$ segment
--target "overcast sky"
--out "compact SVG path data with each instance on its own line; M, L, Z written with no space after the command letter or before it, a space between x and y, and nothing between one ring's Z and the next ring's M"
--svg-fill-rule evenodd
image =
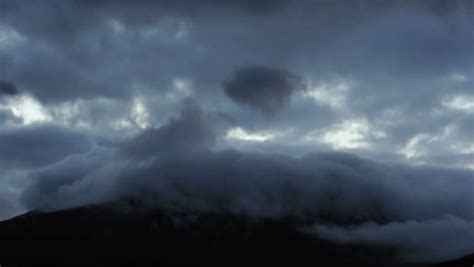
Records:
M357 197L373 187L382 204L394 201L388 195L400 201L367 221L379 218L402 220L425 219L436 228L454 222L461 233L473 226L474 212L472 171L474 167L474 36L474 6L472 1L344 1L276 0L80 1L0 1L0 220L34 209L59 209L108 200L147 185L161 193L173 176L192 190L226 194L238 187L234 209L248 213L271 214L310 212L319 211L297 202L290 205L281 198L275 207L248 193L254 186L281 194L281 183L293 183L297 193L308 185L308 176L318 176L316 191L306 192L309 198L335 185L325 185L324 178L332 175L354 177L364 182L345 185L350 192L341 199L352 203L361 201L361 210L369 205ZM256 176L261 171L265 181L243 178L243 184L230 182L223 186L218 173L238 177L234 168L246 169L238 175ZM341 231L317 226L311 231L340 240ZM191 169L208 178L198 183L181 177L194 175ZM389 242L399 242L390 229L375 229L383 237L389 231ZM418 224L411 222L393 231L416 231ZM367 241L368 226L350 236ZM340 206L328 203L338 215L348 213ZM171 193L162 201L184 202ZM410 200L418 202L413 210L403 210ZM406 190L414 190L421 198L406 197ZM282 172L300 178L287 182ZM177 165L184 170L178 176L173 170ZM448 258L462 254L459 250L449 254ZM421 258L431 260L432 250ZM387 179L402 177L391 185ZM280 173L271 169L280 164ZM449 196L440 203L439 195Z

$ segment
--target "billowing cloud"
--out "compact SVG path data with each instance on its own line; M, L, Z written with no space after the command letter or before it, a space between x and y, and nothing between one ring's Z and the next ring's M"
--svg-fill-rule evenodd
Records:
M126 198L135 199L150 209L162 208L187 212L221 212L247 215L258 218L271 217L292 217L319 224L329 224L341 227L357 227L372 222L391 225L400 222L418 221L420 225L430 226L431 221L450 215L468 222L474 220L474 202L472 191L474 184L470 172L429 167L413 167L382 163L343 153L321 153L295 157L265 153L243 152L232 150L217 150L212 148L215 138L210 124L205 123L210 117L192 105L185 107L179 115L162 126L139 135L116 148L96 148L85 153L72 156L33 174L30 178L34 181L22 196L23 202L28 209L53 210ZM406 256L412 260L433 261L452 258L466 252L466 244L462 243L441 257L425 243L431 239L422 239L409 245L416 247ZM371 241L384 243L386 230L376 231ZM399 247L401 242L388 242ZM455 234L444 238L456 238ZM417 249L423 250L417 255Z
M113 164L109 164L114 161L108 148L101 147L94 147L83 154L70 155L58 162L52 164L45 168L33 172L29 175L30 185L21 196L21 202L30 209L41 210L54 210L86 205L111 200L113 195L110 191L115 190L111 181L114 174L120 170L120 166ZM107 160L107 164L103 163Z
M86 136L80 133L59 127L44 125L32 126L24 128L9 128L0 130L0 149L2 152L0 155L0 168L2 169L23 166L23 167L40 166L61 160L68 155L78 153L82 153L88 150L91 145L91 140Z
M247 106L266 115L273 115L289 103L292 94L304 88L300 77L288 71L280 69L257 65L252 65L239 68L235 70L231 77L223 83L224 90L227 96L237 103L241 105Z
M169 120L166 124L159 128L151 128L144 131L137 137L124 144L122 150L125 155L141 158L146 158L154 155L180 153L187 153L192 151L197 148L207 147L213 138L213 132L210 121L194 103L188 102L178 116Z

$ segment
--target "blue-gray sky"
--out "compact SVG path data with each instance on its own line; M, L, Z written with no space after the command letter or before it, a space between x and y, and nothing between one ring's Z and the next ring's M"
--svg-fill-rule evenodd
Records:
M355 241L404 243L393 236L405 231L410 233L421 227L412 220L424 220L434 228L457 227L462 230L472 226L474 217L473 182L474 156L474 3L470 1L371 1L279 0L79 1L0 1L0 219L5 219L31 209L59 209L103 201L140 191L142 187L155 188L161 195L156 201L181 206L191 203L197 208L216 209L211 203L230 202L226 209L256 215L297 215L332 210L336 216L353 216L368 222L382 219L406 224L378 228L365 225L351 235ZM340 237L344 230L316 226L308 231L349 243L353 239ZM185 200L170 184L177 184L207 200ZM441 258L451 258L474 249L471 245L448 251ZM338 203L325 202L324 195L335 190L342 195ZM426 246L426 251L413 257L433 261L433 248ZM274 202L268 203L267 194L275 195ZM429 233L421 231L423 238L428 239ZM444 238L450 231L440 230Z

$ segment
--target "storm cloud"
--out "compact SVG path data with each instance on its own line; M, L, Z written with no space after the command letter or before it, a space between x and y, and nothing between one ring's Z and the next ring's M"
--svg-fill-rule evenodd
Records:
M124 1L7 1L2 2L0 24L0 204L0 220L30 210L49 211L125 199L136 199L149 209L160 208L193 212L227 212L261 218L290 216L309 223L300 229L337 242L388 244L401 248L407 261L440 261L473 252L468 242L474 217L473 181L474 151L473 39L474 5L472 1L282 1L278 0ZM443 239L446 246L434 247L433 243Z
M3 81L0 81L0 96L5 95L16 95L18 92L15 85L11 83Z
M222 83L227 96L237 103L251 108L266 115L273 115L289 103L292 94L304 88L300 77L285 70L263 66L254 65L250 66L242 67L234 71L232 77Z

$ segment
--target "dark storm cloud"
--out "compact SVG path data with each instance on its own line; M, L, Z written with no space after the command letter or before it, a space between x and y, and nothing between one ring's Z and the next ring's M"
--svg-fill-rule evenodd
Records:
M283 155L212 149L212 130L203 130L211 125L203 123L209 115L200 112L191 106L183 109L179 116L151 132L145 132L122 145L118 150L97 147L85 153L72 156L32 174L32 184L22 195L23 202L28 209L54 210L124 198L136 199L151 210L157 207L188 212L227 212L255 217L290 217L303 218L319 225L329 224L344 227L374 222L383 224L415 220L427 225L433 221L448 214L468 223L474 219L473 181L471 172L430 167L413 167L380 163L349 154L337 153L310 154L297 158ZM411 254L412 259L440 259L429 244L421 241L412 245L416 248L425 249L419 258ZM467 243L461 242L442 258L446 259L463 255ZM372 242L384 242L385 231L375 230ZM449 235L445 238L457 238Z
M91 141L82 134L60 127L44 125L46 126L31 126L23 128L9 129L1 129L0 132L0 159L0 168L3 169L13 167L35 167L44 165L58 161L71 154L82 153L88 150L91 145Z
M469 30L470 18L462 13L470 8L469 3L461 1L413 3L368 1L355 4L350 1L285 1L269 0L219 1L213 0L187 1L53 1L46 3L35 1L27 2L7 1L2 22L16 30L26 41L2 56L2 65L9 67L4 76L23 89L31 92L43 102L97 97L127 97L136 93L151 94L166 91L170 81L177 76L185 76L197 82L204 99L215 96L221 82L235 66L254 62L271 66L287 66L323 77L336 74L368 76L373 70L383 72L395 70L403 74L412 73L414 69L430 74L432 70L451 71L473 61L466 52L472 52ZM179 31L188 33L186 38L175 38ZM133 87L137 83L145 85L148 89ZM439 10L435 15L432 10Z
M163 20L159 5L150 9L139 5L130 9L125 5L107 5L103 8L91 8L62 1L48 3L14 3L5 11L2 22L18 32L24 41L2 55L2 66L7 66L2 74L31 92L43 102L55 102L80 98L107 97L118 98L131 95L133 91L132 85L134 81L146 82L152 80L154 87L162 86L173 76L169 74L163 77L165 70L171 66L159 67L156 58L161 58L165 54L170 54L170 48L156 40L153 47L138 49L136 43L143 45L144 42L138 33L144 27L153 27ZM123 36L114 32L114 22L130 29L131 34ZM145 60L152 52L155 56ZM155 77L159 75L161 79Z
M187 211L221 211L260 217L294 216L315 221L311 232L335 241L388 243L404 247L404 236L417 236L412 246L422 251L409 259L446 259L462 255L470 245L459 233L471 227L474 217L472 172L461 170L386 164L345 153L313 153L300 157L288 156L311 152L324 146L317 137L314 142L291 146L312 131L321 131L321 136L356 136L367 142L373 155L385 155L381 159L399 159L393 155L420 134L423 138L413 149L422 156L409 161L435 163L441 166L472 163L472 153L456 151L470 146L472 139L472 116L464 110L446 111L441 102L445 95L472 95L472 48L473 2L468 1L276 1L159 0L155 1L5 1L0 20L0 32L4 37L0 45L1 79L38 98L39 102L29 103L30 98L0 99L0 170L14 168L28 173L29 188L22 193L22 203L29 209L54 210L125 198L136 198L151 208L162 207ZM218 116L208 114L202 110L212 110L248 131L270 131L277 136L291 128L291 133L273 142L247 142L247 152L221 149L225 132ZM21 116L13 112L31 112L31 105L40 105L53 117L59 114L64 127L33 125L4 128L6 124L21 125ZM125 124L137 124L133 113L135 96L143 102L142 113L150 117L149 128L118 146L110 145L130 134L121 127ZM190 93L198 104L187 104L178 115L156 128L176 108L178 89ZM326 101L334 97L344 100L338 111L298 93L305 83L307 91L319 89L319 100ZM359 122L366 118L368 124L360 126L369 134L350 128L334 134L327 131L347 120ZM445 254L433 247L437 235L451 247L443 246ZM93 145L87 134L101 135L102 145ZM287 109L271 120L255 115L253 111L272 116L283 108ZM188 88L175 88L174 80L190 81ZM13 203L0 210L10 214L15 207L11 196L3 195ZM370 134L378 129L386 136L376 141ZM334 96L340 83L349 87L340 95ZM81 134L72 129L77 125L86 126ZM108 124L120 126L109 131ZM250 108L239 108L230 101ZM0 82L0 96L5 92ZM449 125L455 130L443 131Z
M3 95L14 95L18 94L18 92L15 85L11 83L5 81L1 81L0 79L0 97Z
M99 86L104 84L99 80L92 80L88 78L87 70L81 70L81 68L59 54L51 50L33 48L23 52L27 57L20 63L16 60L14 55L9 56L3 61L12 68L6 73L10 73L9 77L15 80L39 99L48 101L61 99L62 100L75 99L78 97L90 98L92 96L111 96L110 90L104 90ZM119 96L121 91L117 89L114 94Z
M256 65L252 65L239 68L233 72L232 77L223 82L224 90L227 96L237 103L241 105L247 106L266 115L273 115L289 103L292 95L296 92L303 89L303 85L300 77L286 70L264 66Z
M196 9L205 8L237 7L244 11L256 14L265 14L280 9L285 5L285 1L281 0L228 0L226 1L214 0L142 0L135 1L125 0L113 1L115 0L101 0L97 1L91 0L77 0L76 2L80 5L91 7L115 5L119 4L129 6L145 6L150 7L157 6L169 10L175 10L183 12L187 11L188 12L196 11Z
M465 11L467 16L448 17L448 23L440 18L416 9L407 9L399 11L390 12L378 18L367 25L349 33L339 49L339 53L334 55L337 62L347 61L347 65L340 66L351 71L358 70L364 71L364 65L368 62L374 67L378 67L382 71L405 76L420 76L446 73L454 69L468 66L472 63L473 57L472 39L469 34L470 29L468 25L472 22L472 17L468 16L469 11Z

